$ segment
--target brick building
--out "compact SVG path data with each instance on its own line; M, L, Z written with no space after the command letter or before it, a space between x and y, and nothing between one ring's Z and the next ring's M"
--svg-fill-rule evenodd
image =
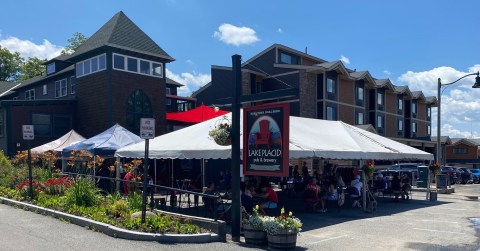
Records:
M446 146L445 150L446 162L449 165L461 166L465 167L478 168L480 167L480 149L479 151L480 143L480 139L455 138L451 138L451 144Z
M412 91L406 86L396 86L388 79L376 79L367 71L357 71L346 68L341 61L328 62L324 60L280 44L275 44L242 63L242 95L257 94L259 98L251 102L244 102L243 105L252 105L265 103L290 102L291 115L312 118L332 120L340 120L350 124L376 131L378 134L431 153L435 153L435 142L431 142L431 109L437 105L436 97L425 97L421 91ZM232 92L232 73L230 67L212 66L211 71L212 81L192 94L198 102L208 105L229 105L229 98ZM278 95L274 92L279 90L289 90Z
M9 155L26 148L26 142L22 140L21 125L30 124L35 126L35 139L31 146L40 145L58 138L73 128L86 138L91 137L118 123L135 133L139 134L139 118L144 117L152 117L156 119L156 131L158 135L166 132L166 112L179 110L177 104L181 104L180 111L194 103L194 99L177 96L177 88L182 85L165 77L165 65L175 60L158 45L123 13L119 12L106 23L72 54L59 56L45 63L46 75L36 77L20 83L1 83L0 92L0 148Z

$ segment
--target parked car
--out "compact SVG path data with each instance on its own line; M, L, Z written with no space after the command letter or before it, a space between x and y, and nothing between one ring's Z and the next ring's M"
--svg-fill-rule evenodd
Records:
M417 171L418 173L418 166L422 164L416 163L398 163L400 164L395 164L388 168L387 170L407 171Z
M467 183L470 184L476 183L475 179L478 183L477 177L473 175L473 174L470 170L470 168L460 167L461 170L465 172L464 173L466 180Z
M472 173L474 177L474 183L475 183L479 184L480 182L480 169L470 169L470 170Z
M441 174L445 174L446 175L449 177L449 181L451 185L456 184L458 181L457 172L450 167L447 167L445 166L441 168Z
M459 167L452 167L454 166L450 167L457 172L458 181L459 181L458 183L464 184L473 183L473 179L471 178L469 173L466 172Z

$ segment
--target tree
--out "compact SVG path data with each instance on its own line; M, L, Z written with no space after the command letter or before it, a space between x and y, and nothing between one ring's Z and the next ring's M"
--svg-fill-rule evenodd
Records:
M68 43L64 48L61 53L63 55L69 55L74 53L88 38L83 35L82 33L78 32L77 32L73 34L73 37L69 38L67 41Z
M21 67L23 63L23 59L18 52L13 52L15 53L10 52L7 48L2 48L0 45L0 81L16 81L19 77L21 74Z
M46 70L45 66L43 64L48 60L44 59L40 59L36 57L30 57L22 64L21 69L21 74L19 78L19 80L26 80L32 78L36 76L43 75L45 74Z

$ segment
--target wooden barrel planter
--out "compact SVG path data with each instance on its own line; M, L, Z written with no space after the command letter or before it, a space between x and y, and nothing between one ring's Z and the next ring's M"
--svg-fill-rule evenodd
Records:
M244 233L245 241L247 244L263 246L261 245L267 245L267 234L265 231L261 230L257 230L245 225L244 228Z
M285 230L281 230L275 235L268 235L268 247L274 249L280 249L284 250L293 249L296 247L297 233L296 231Z

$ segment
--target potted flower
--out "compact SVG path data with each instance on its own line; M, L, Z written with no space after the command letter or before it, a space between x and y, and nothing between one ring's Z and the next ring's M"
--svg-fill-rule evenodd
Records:
M267 233L268 243L269 248L278 249L291 249L295 248L296 244L297 234L301 231L302 223L299 219L293 216L292 212L286 213L285 212L283 207L281 210L281 215L270 220L264 220L264 228Z
M428 168L433 176L434 178L436 174L438 174L441 168L441 164L437 162L435 163L430 164ZM435 191L429 191L429 200L432 201L436 201L437 199L437 192ZM429 174L429 179L428 186L430 187L431 178L432 178Z
M267 245L267 234L264 228L264 223L267 217L263 216L258 213L259 207L257 204L253 209L252 215L248 219L244 219L243 222L244 236L247 244L260 245Z
M213 129L209 131L209 136L213 138L216 143L220 145L225 146L231 145L231 123L225 118L223 118Z
M362 168L362 169L366 176L371 177L373 174L375 170L375 166L374 161L367 161L365 165Z

